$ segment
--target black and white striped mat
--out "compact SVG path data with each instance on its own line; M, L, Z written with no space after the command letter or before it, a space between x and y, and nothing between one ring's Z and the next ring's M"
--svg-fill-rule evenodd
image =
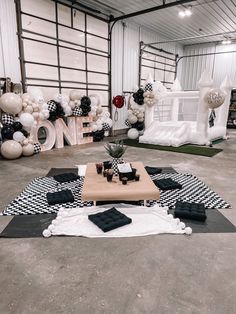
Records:
M56 213L62 205L57 205L49 206L47 202L46 195L47 192L53 192L60 191L64 189L71 189L75 200L73 203L69 203L63 204L63 207L70 208L87 206L91 206L92 202L81 202L81 194L83 183L83 179L79 179L73 182L65 183L59 183L52 178L54 177L38 177L28 184L21 194L10 203L3 212L2 215L22 215L33 214L52 213ZM150 206L158 202L160 206L168 206L169 208L173 208L177 200L200 203L204 203L206 209L213 209L230 208L230 205L201 181L196 177L190 174L174 173L167 173L163 174L159 174L151 176L152 180L167 178L171 178L181 184L183 188L179 190L161 191L160 196L160 201L149 201Z

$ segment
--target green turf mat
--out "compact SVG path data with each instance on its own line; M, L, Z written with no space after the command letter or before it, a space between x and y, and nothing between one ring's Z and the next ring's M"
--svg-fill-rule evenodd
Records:
M194 145L189 145L187 144L179 147L165 146L150 144L139 143L137 140L125 139L123 141L125 145L140 148L152 149L156 150L169 151L175 152L182 153L197 155L208 157L212 157L219 153L223 151L222 149L205 147Z

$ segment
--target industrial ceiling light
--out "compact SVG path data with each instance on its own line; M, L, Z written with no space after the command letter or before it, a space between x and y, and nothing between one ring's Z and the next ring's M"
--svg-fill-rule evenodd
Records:
M232 43L231 39L229 38L225 38L222 42L223 45L227 45Z
M181 10L181 12L180 10L178 14L180 18L184 18L186 14L185 15L185 11Z
M184 18L186 15L186 17L190 17L192 14L192 6L187 6L189 7L184 7L184 9L181 9L178 14L180 18Z
M192 8L190 5L189 7L185 9L184 14L185 12L185 16L191 16L192 14Z

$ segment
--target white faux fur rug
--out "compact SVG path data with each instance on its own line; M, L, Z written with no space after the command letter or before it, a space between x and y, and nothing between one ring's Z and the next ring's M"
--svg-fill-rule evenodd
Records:
M157 205L153 207L140 207L118 208L118 210L132 219L132 223L110 231L105 233L92 222L88 219L88 215L93 214L107 210L107 208L95 207L79 208L61 208L58 213L56 219L54 219L49 227L43 231L44 237L49 237L52 235L82 236L91 238L100 237L131 237L142 236L166 233L175 234L191 234L193 230L189 227L185 228L185 224L177 218L175 220L172 215L167 213L168 207L160 207Z

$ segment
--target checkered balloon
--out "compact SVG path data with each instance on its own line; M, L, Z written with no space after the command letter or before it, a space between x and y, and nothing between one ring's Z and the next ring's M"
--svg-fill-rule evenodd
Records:
M72 112L73 115L76 116L82 116L83 115L83 111L79 106L75 106L75 107Z
M37 154L41 152L41 147L39 143L35 143L33 144L34 146L34 154Z
M57 106L55 101L54 100L50 100L46 103L48 104L48 108L49 112L55 112L57 110Z
M130 128L132 127L132 126L128 119L125 120L125 125Z
M104 131L109 131L110 129L110 127L108 123L104 122L103 121L102 126Z
M12 125L14 122L14 116L10 114L3 114L1 120L2 124L5 125Z
M145 86L144 91L153 91L152 84L151 83L147 83Z

